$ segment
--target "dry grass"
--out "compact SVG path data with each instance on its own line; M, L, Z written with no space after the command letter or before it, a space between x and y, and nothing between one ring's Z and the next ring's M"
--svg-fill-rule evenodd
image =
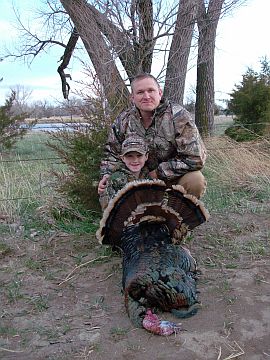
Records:
M251 142L249 143L238 143L225 136L220 137L214 137L206 140L206 144L208 151L208 157L207 168L216 180L216 186L220 184L229 186L233 189L241 188L250 191L255 192L270 189L270 143L266 139L258 143Z
M224 202L224 198L233 199L235 191L242 190L256 194L270 194L270 142L266 139L256 143L238 143L225 136L217 136L205 140L208 151L208 158L205 169L206 176L209 185L208 196L217 210L221 207L220 203ZM40 208L38 213L45 210L48 206L47 198L53 194L53 179L50 175L50 169L62 166L55 161L20 161L24 159L39 157L51 157L52 153L47 153L41 138L34 135L33 138L28 138L19 143L17 149L11 153L6 157L0 156L0 177L2 180L0 184L0 215L8 217L13 220L17 218L27 209L31 210L34 201ZM53 201L50 205L50 208L59 213L59 218L63 210L66 214L66 207L59 209L59 205L55 196ZM15 162L1 162L8 159ZM228 207L226 202L222 207Z
M254 217L227 212L212 216L211 220L196 232L189 245L203 271L200 280L200 288L203 307L198 318L184 319L186 331L174 338L167 338L161 342L160 338L148 335L141 329L130 328L130 323L124 308L121 281L121 257L98 245L94 235L96 223L92 220L82 218L60 199L42 196L27 213L34 210L35 218L23 219L21 230L13 234L1 234L0 255L2 264L1 283L3 290L1 294L0 358L11 359L107 359L108 355L114 358L127 358L138 359L148 355L149 358L168 358L168 348L172 359L204 358L221 360L255 358L268 354L267 320L262 317L268 310L265 295L269 288L269 273L268 269L269 247L268 212ZM251 172L253 167L243 162L257 162L261 165L256 170L269 177L269 154L266 149L266 144L249 144L245 146L220 137L208 140L209 157L206 170L214 178L209 189L217 189L221 180L225 184L245 180L243 169ZM13 178L16 185L33 189L33 199L40 188L30 181L30 172L18 165L2 167L1 173L6 179L2 190L3 196L8 195L5 191ZM48 169L32 166L32 173L45 174ZM6 215L1 216L0 206L0 227L8 222ZM53 221L62 217L72 220L59 224ZM14 187L10 188L10 196L21 195ZM24 171L31 186L24 184ZM254 337L245 339L245 332L252 333ZM223 187L220 191L220 198L225 197ZM213 196L213 203L219 200ZM49 222L51 227L44 226Z

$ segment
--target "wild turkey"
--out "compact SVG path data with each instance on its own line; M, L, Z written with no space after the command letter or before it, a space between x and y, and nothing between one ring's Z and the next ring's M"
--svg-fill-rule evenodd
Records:
M144 180L129 183L117 193L116 197L110 202L103 215L97 235L100 244L107 244L121 249L123 256L122 265L123 269L122 284L124 293L126 310L133 324L138 327L144 327L150 331L162 335L178 331L176 324L158 321L152 312L162 311L171 312L177 317L182 318L194 315L199 307L197 292L196 288L197 270L196 262L187 249L180 245L183 238L187 232L206 221L209 216L202 203L193 196L187 194L183 187L179 185L174 185L169 189L162 180ZM157 326L151 326L156 321Z

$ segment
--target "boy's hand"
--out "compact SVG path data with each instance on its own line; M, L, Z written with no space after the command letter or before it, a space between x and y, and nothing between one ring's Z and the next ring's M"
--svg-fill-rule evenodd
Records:
M104 192L107 185L107 181L109 177L109 175L105 174L101 180L100 181L98 185L98 193L99 195L103 193Z

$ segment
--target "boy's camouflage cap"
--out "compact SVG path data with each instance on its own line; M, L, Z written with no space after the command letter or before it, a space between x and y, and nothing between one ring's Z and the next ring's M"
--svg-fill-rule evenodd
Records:
M131 136L127 138L126 138L122 144L122 155L124 155L128 153L133 151L145 155L148 151L148 147L144 139L140 137L136 136Z

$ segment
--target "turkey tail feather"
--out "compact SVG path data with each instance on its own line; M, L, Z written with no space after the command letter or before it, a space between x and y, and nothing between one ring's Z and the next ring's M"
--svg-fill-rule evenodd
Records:
M110 201L108 206L105 210L101 220L99 229L96 234L100 243L121 246L120 240L122 231L125 227L146 221L159 222L164 222L170 230L171 234L176 230L180 230L180 235L183 228L192 229L206 221L209 216L201 201L187 194L183 187L179 185L173 185L172 188L167 188L165 183L160 180L141 180L131 182L118 192L115 197Z

